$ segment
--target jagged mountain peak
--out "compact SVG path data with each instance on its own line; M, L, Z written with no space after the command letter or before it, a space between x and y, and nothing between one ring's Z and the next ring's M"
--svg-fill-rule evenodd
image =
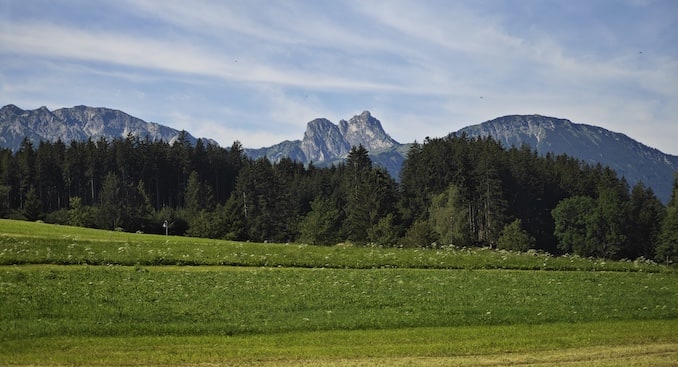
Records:
M288 141L269 147L257 149L246 149L246 153L253 158L266 157L275 161L287 156L303 163L328 164L333 163L345 158L350 151L351 147L362 145L372 153L382 152L395 149L401 146L398 142L391 138L384 130L379 120L373 117L369 111L365 110L361 114L353 116L348 121L341 119L338 125L325 118L319 118L312 120L307 123L305 132L302 141ZM394 176L398 176L398 170L404 159L404 154L389 154L384 165Z
M302 141L301 142L301 150L304 154L307 162L319 162L332 159L337 156L341 156L346 154L350 148L348 143L341 133L338 126L328 120L320 117L309 122Z
M347 121L342 119L339 123L339 128L342 135L344 136L351 146L355 146L362 145L366 148L371 151L389 148L400 143L390 137L384 130L380 121L372 116L369 111L364 111L359 115L355 115Z

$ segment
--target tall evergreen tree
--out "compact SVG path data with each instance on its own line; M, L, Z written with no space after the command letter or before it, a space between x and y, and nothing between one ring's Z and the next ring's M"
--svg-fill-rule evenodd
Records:
M589 219L590 220L587 235L590 255L605 258L613 258L622 248L625 244L627 239L625 232L626 224L626 202L620 197L620 193L612 189L603 189L599 194L596 207Z
M479 152L478 161L473 176L474 188L473 199L471 204L470 221L472 231L476 233L478 242L492 246L495 244L507 220L507 210L508 204L504 196L502 164L501 158L502 150L499 144L489 139L481 140L478 145Z
M124 215L126 210L124 201L121 201L121 183L118 177L115 173L111 172L104 179L99 197L100 197L99 214L99 226L104 229L114 229L122 226L124 221Z
M655 195L651 188L647 188L644 184L638 183L633 187L630 198L627 225L627 232L628 239L625 246L621 250L619 256L623 258L631 259L635 259L642 256L648 259L654 258L656 245L658 241L665 209L661 202Z
M20 208L24 209L27 194L30 188L35 186L36 183L35 178L35 151L32 143L27 137L22 142L19 150L17 153L17 159L19 170L19 179L20 201Z
M552 215L555 221L555 235L558 240L558 249L565 253L572 252L581 256L589 256L589 231L591 216L595 209L595 201L589 197L583 196L574 196L563 200L552 210Z
M343 226L349 240L362 244L367 240L367 231L371 226L370 214L371 204L369 181L372 165L367 149L361 145L358 147L353 147L349 153L346 162L345 191L347 195L345 208L346 216Z
M35 187L31 185L26 193L24 205L22 212L23 216L28 220L32 221L42 218L41 202Z
M661 231L658 245L656 249L656 259L661 262L665 262L666 264L678 262L678 172L674 176L674 181L671 199L670 200L666 209L666 214L662 222Z
M199 177L198 172L192 171L188 179L187 185L184 196L185 198L185 207L192 217L205 208L206 204L204 188L200 181Z

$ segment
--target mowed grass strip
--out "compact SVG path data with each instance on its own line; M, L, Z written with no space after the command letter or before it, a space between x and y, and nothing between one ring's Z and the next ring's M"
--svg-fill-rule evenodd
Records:
M420 327L527 324L531 325L559 322L588 322L610 320L669 320L678 318L678 275L670 273L568 272L548 271L379 269L366 270L336 269L198 267L144 267L60 266L42 265L38 266L6 266L0 268L0 341L58 336L229 335L276 333L296 331L377 329Z
M222 265L262 267L346 268L359 269L385 268L454 269L497 269L599 271L676 272L676 268L659 265L644 261L630 261L618 262L569 256L555 257L542 253L527 253L500 251L478 248L411 249L393 248L370 248L346 246L312 246L300 244L272 244L250 243L181 237L126 233L0 219L0 265L45 264L76 265L80 264L99 265L126 265L130 266L179 265L189 266Z
M495 366L516 365L539 366L557 366L565 364L573 366L673 366L678 356L678 320L651 320L647 321L616 321L585 323L558 323L535 325L510 325L335 331L299 332L231 336L178 336L96 337L52 337L35 339L30 343L21 340L9 341L1 344L0 362L4 365L143 365L166 366L194 365L229 366L287 366L292 365L315 366L417 366Z

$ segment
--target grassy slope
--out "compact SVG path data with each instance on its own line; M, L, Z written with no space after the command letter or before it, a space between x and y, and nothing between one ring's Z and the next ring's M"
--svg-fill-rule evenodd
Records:
M667 267L644 263L624 262L611 262L575 257L553 257L546 254L509 252L475 248L463 249L424 249L360 248L345 246L323 247L319 246L247 243L193 238L125 233L18 221L0 220L0 265L23 264L59 264L66 265L79 264L102 265L212 265L305 267L350 268L357 269L382 268L469 269L573 270L591 270L659 272L676 271Z
M414 250L335 248L289 245L251 244L108 232L22 222L0 221L0 263L66 263L135 264L163 257L169 263L218 264L227 256L240 259L240 265L376 268L370 270L189 266L88 266L18 265L0 266L0 364L165 365L189 364L266 365L294 364L315 365L497 365L514 363L590 365L592 357L597 365L669 365L678 358L678 276L674 270L648 264L610 263L584 259L555 259L547 256L510 254L484 250ZM516 271L468 269L504 267L522 269L610 269L639 272ZM467 270L434 270L438 268L463 268Z

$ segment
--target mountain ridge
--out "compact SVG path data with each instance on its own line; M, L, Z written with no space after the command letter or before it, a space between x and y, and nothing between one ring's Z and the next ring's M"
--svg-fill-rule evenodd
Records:
M639 142L621 133L614 132L598 126L576 123L566 119L537 115L508 115L465 127L449 134L464 134L470 138L490 136L501 143L505 148L518 147L525 144L540 155L553 154L565 154L593 165L600 163L613 169L632 185L642 181L665 203L670 199L674 172L678 172L678 156L667 154ZM181 131L153 122L147 122L118 110L102 107L75 106L51 111L45 106L32 110L25 110L11 104L0 108L0 146L17 151L25 136L35 144L42 140L54 142L59 139L65 142L75 140L124 138L129 134L173 143ZM375 164L384 167L396 180L411 144L401 144L387 134L379 120L372 116L367 110L346 120L341 119L337 125L326 118L318 118L308 122L303 138L299 140L287 140L269 147L255 149L244 148L245 155L253 159L265 157L274 162L287 158L307 164L311 163L320 166L342 163L352 146L362 145L368 149L371 158ZM186 132L187 139L194 144L198 140ZM218 145L214 140L206 139L211 143Z
M81 105L68 108L61 108L51 111L45 106L32 110L25 110L11 104L0 108L0 146L8 148L14 151L18 150L23 140L27 137L35 146L41 141L54 142L58 140L65 142L104 138L109 139L124 138L131 134L141 138L147 137L155 141L163 140L171 144L177 139L181 131L153 122L148 122L116 109L101 107L92 107ZM186 131L186 137L192 144L198 140ZM205 139L213 144L217 144L215 140Z
M577 123L566 119L537 115L507 115L478 124L465 127L454 133L458 135L465 134L470 137L484 137L489 136L501 143L505 148L518 147L525 144L540 155L553 154L566 154L592 165L599 163L616 171L620 177L624 176L631 185L641 182L650 187L663 202L667 202L671 194L674 172L678 171L678 156L667 154L637 141L624 134L608 130L599 126Z

